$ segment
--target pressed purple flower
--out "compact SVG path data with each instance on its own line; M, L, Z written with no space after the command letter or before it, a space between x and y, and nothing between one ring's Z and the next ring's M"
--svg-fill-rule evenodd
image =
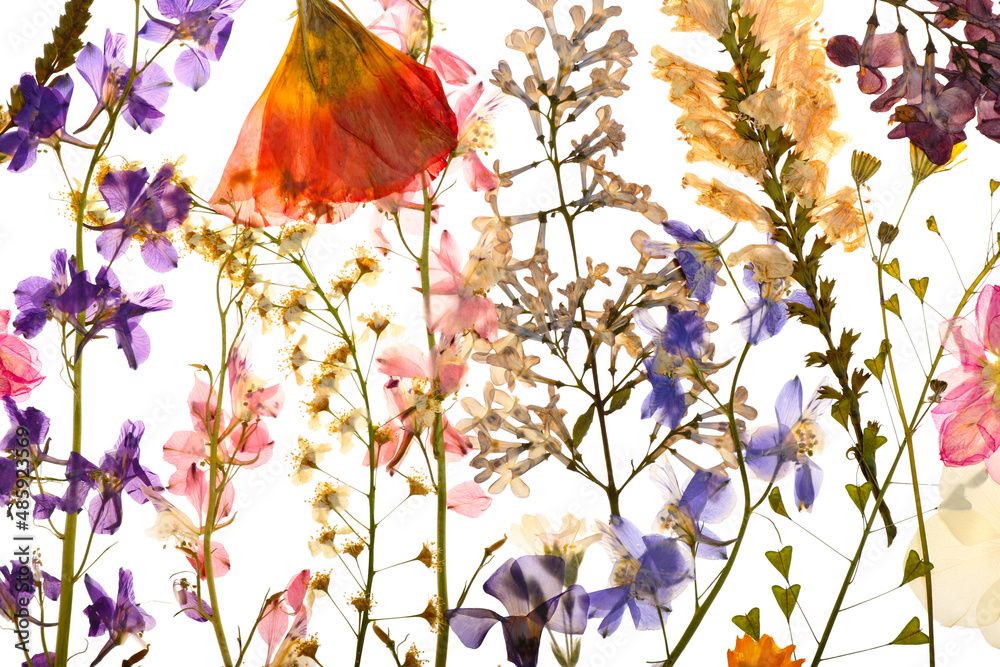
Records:
M177 267L178 253L165 233L183 223L188 216L192 200L189 194L181 188L171 183L174 172L173 164L168 163L162 166L147 186L149 175L147 169L115 171L107 175L99 187L99 191L113 213L123 213L119 220L103 227L97 242L98 252L110 263L124 255L134 237L140 238L142 243L141 255L147 266L155 271L162 273Z
M0 152L11 156L10 171L21 172L31 167L36 162L38 145L54 145L61 138L69 137L64 132L68 109L73 90L73 83L68 75L59 76L50 87L41 87L33 75L25 74L20 78L19 89L25 102L23 107L13 120L16 130L0 136Z
M16 484L18 476L16 463L12 460L7 458L0 458L0 506L6 506L10 500Z
M210 74L210 62L220 60L231 33L233 20L230 15L243 4L243 0L156 0L160 14L176 22L155 18L147 12L149 19L139 32L139 36L151 41L163 44L179 39L187 47L174 64L177 80L196 91L208 81Z
M142 633L154 627L156 621L135 602L132 573L122 567L119 571L119 578L117 599L112 599L105 591L89 574L85 575L85 585L93 603L84 609L90 623L88 636L95 637L107 634L108 640L90 666L98 664L114 648L122 644L130 636L135 636L138 641L145 645L141 638Z
M907 138L925 153L932 164L943 165L951 161L954 146L966 139L965 125L975 117L975 105L978 95L965 78L955 78L942 87L937 80L933 50L928 50L924 65L920 103L903 105L896 108L892 118L900 123L888 134L889 138Z
M185 578L179 580L175 580L173 586L175 598L180 606L183 613L190 618L198 622L206 622L212 617L213 613L212 609L208 602L198 597Z
M19 598L23 603L25 598L31 599L35 595L39 585L42 585L42 594L51 600L57 600L60 592L60 583L58 579L41 570L34 557L30 565L21 563L18 559L13 559L9 565L0 566L0 617L16 623L15 614L19 607L24 608L24 604L18 605ZM28 620L33 623L38 624L38 620L29 615Z
M728 476L716 470L699 469L682 489L669 462L665 460L662 464L654 466L651 470L651 477L662 493L665 503L656 518L655 527L662 532L674 534L691 548L694 555L708 559L724 560L727 556L724 541L705 528L705 524L722 522L732 511L736 502L736 493Z
M577 584L564 589L565 561L558 556L530 555L506 561L485 583L484 590L503 604L508 615L504 616L487 609L463 608L444 611L450 627L467 648L479 648L491 627L500 622L506 643L508 660L517 667L536 667L541 636L544 629L565 634L583 634L586 628L589 599L585 590Z
M644 251L655 256L664 257L674 256L686 280L686 286L691 297L704 304L710 300L717 282L717 270L721 263L718 247L707 238L702 230L693 230L683 222L668 220L661 224L665 231L675 238L675 244L650 241L646 242Z
M744 271L744 284L751 292L737 321L744 339L752 345L756 345L778 334L784 327L788 319L788 303L797 303L813 309L813 302L804 290L788 290L790 282L785 279L777 279L763 284L754 279L753 265L748 263Z
M114 34L108 29L105 36L103 52L96 44L88 43L77 57L76 68L94 91L98 101L97 105L84 127L88 126L102 110L112 110L119 102L125 91L132 68L124 63L129 59L125 34ZM138 63L137 68L141 73L134 79L122 106L121 117L133 128L140 128L149 134L163 123L164 115L159 109L166 103L171 83L165 71L156 63Z
M87 271L77 271L75 257L67 258L67 251L60 249L51 255L52 267L51 279L35 276L21 281L14 291L15 303L19 312L13 323L15 333L29 339L35 337L42 329L48 319L71 323L78 331L84 328L79 321L79 314L88 312L93 306L97 297L97 287L91 282Z
M32 656L30 664L26 661L22 662L21 667L50 667L55 664L55 659L56 655L55 652L50 652L46 653L39 653Z
M775 401L775 412L778 423L757 429L746 448L745 461L751 472L765 481L772 482L782 478L793 469L795 470L794 497L799 510L811 510L821 485L823 472L810 458L819 451L820 443L820 432L815 420L829 408L832 401L814 396L807 406L803 407L802 382L796 377L784 385Z
M635 312L634 320L639 327L652 337L655 348L653 354L643 361L652 390L643 403L641 415L643 419L653 417L658 423L674 428L679 425L687 409L686 396L687 392L680 380L690 376L692 365L703 366L702 360L709 350L709 332L706 322L695 311L680 311L673 307L668 307L666 325L659 327L645 309Z
M124 491L140 504L145 504L147 499L140 489L147 486L160 491L163 487L158 477L139 463L139 443L144 432L144 423L126 420L122 426L120 435L114 449L105 453L99 466L95 466L78 453L71 452L66 469L67 488L57 508L68 513L80 512L91 490L96 490L97 494L91 499L88 510L91 527L97 534L115 534L121 525L123 508L121 496ZM36 498L36 507L43 506L50 512L51 498Z
M680 594L693 578L693 560L690 550L678 540L655 534L645 536L630 521L618 516L611 516L610 525L599 524L605 539L604 544L615 563L609 581L609 588L591 593L589 617L603 619L598 629L601 635L606 637L617 630L627 609L637 630L659 630L670 612L670 602Z
M22 411L11 397L3 397L4 407L10 423L10 429L0 442L0 450L7 451L18 446L18 440L27 440L29 448L36 451L42 448L43 443L45 443L50 424L48 417L38 409L29 406ZM18 428L23 429L22 434L18 434Z

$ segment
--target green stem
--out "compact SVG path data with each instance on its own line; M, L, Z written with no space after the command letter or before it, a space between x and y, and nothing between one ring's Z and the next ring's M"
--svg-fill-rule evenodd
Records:
M907 421L893 357L891 345L886 345L886 353L892 388L897 409L904 432L904 440L908 456L911 475L911 481L921 544L921 553L924 563L931 563L930 559L917 472L913 439L913 431ZM884 245L879 258L872 247L872 255L876 263L877 279L880 301L880 307L884 339L889 341L888 321L884 286L883 261L891 241ZM936 667L932 580L930 574L926 573L924 579L928 618L928 639L929 667ZM900 222L917 186L915 181L899 216ZM862 214L864 217L864 205L859 186L858 193Z
M448 608L448 596L446 559L447 495L446 466L443 436L443 421L440 409L435 413L432 438L433 450L437 471L437 512L436 539L437 583L439 609L443 610ZM424 198L424 223L420 264L421 287L425 320L428 324L427 341L432 366L436 342L434 334L429 328L430 316L430 279L429 270L430 236L432 221L432 199L426 187L423 192ZM439 623L435 655L435 667L442 667L446 666L449 635L448 628ZM438 389L432 378L432 391L437 393Z
M874 508L868 519L856 552L846 574L836 601L811 663L811 667L818 667L846 595L847 590L853 581L867 540L886 491L890 485L891 479L906 447L904 443L899 449L880 491L876 495ZM921 409L925 401L926 395L937 366L943 356L944 350L943 344L939 349L929 370L917 404L908 423L904 419L904 427L912 433L919 418ZM980 284L992 270L1000 256L998 253L992 257L965 292L954 312L954 317L959 317Z
M669 667L675 665L680 656L692 638L720 592L734 566L753 512L766 495L756 505L751 500L748 476L735 417L732 407L741 369L751 347L748 342L744 347L736 368L732 384L729 403L726 410L738 463L743 488L744 502L743 515L738 533L726 563L704 601L697 609L680 639L663 665Z

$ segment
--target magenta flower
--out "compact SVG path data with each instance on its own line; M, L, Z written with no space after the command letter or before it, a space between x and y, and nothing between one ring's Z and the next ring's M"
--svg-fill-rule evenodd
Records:
M0 397L10 397L17 401L26 400L32 391L45 379L41 374L41 363L36 349L18 337L7 332L10 319L10 311L0 309Z
M932 409L932 414L939 431L940 455L946 466L966 466L986 461L987 469L994 480L1000 482L1000 456L994 455L1000 445L1000 406L996 400L1000 395L1000 310L1000 286L992 285L983 289L977 302L975 323L960 317L941 324L943 346L959 361L959 367L941 374L940 379L947 382L947 390L940 403Z
M84 126L88 126L105 109L111 110L121 101L132 69L124 62L130 59L125 35L106 30L103 53L97 45L89 42L77 57L76 68L97 95L97 105ZM122 106L121 116L129 126L150 133L161 125L165 116L159 109L166 103L171 82L163 68L154 63L138 63L137 68L141 73L136 77Z
M181 188L170 183L175 171L173 165L168 163L162 166L147 186L149 175L146 169L114 171L105 177L99 189L111 212L123 213L120 219L101 228L102 232L96 243L98 251L109 263L121 257L129 247L133 237L141 239L142 246L141 255L146 265L161 274L177 267L178 253L165 233L182 224L189 214L192 198Z

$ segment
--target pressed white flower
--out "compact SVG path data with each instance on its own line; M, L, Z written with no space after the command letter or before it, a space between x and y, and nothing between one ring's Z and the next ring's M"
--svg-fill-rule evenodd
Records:
M587 530L585 521L570 514L565 515L558 531L554 530L546 515L523 515L521 524L512 524L508 534L510 539L527 553L535 555L555 555L566 561L565 582L567 586L575 583L579 566L588 547L601 540L601 534L581 535Z
M312 519L318 523L327 525L330 512L339 513L347 508L351 489L345 485L339 485L335 486L327 482L322 482L317 486L316 495L312 504Z
M979 628L987 642L1000 649L1000 486L989 477L984 464L963 467L945 467L940 482L942 501L937 514L927 519L926 528L930 560L934 566L931 571L935 620L943 625ZM925 584L922 577L909 583L912 589L926 608ZM921 553L919 533L910 545L911 549Z

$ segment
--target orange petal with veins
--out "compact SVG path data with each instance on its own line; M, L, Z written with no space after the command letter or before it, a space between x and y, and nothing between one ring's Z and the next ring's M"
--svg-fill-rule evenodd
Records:
M258 227L300 220L335 223L349 216L361 203L420 188L424 177L436 177L457 145L457 123L437 74L374 36L365 27L326 0L300 0L294 32L278 68L245 121L219 185L210 201L216 210L243 225Z

